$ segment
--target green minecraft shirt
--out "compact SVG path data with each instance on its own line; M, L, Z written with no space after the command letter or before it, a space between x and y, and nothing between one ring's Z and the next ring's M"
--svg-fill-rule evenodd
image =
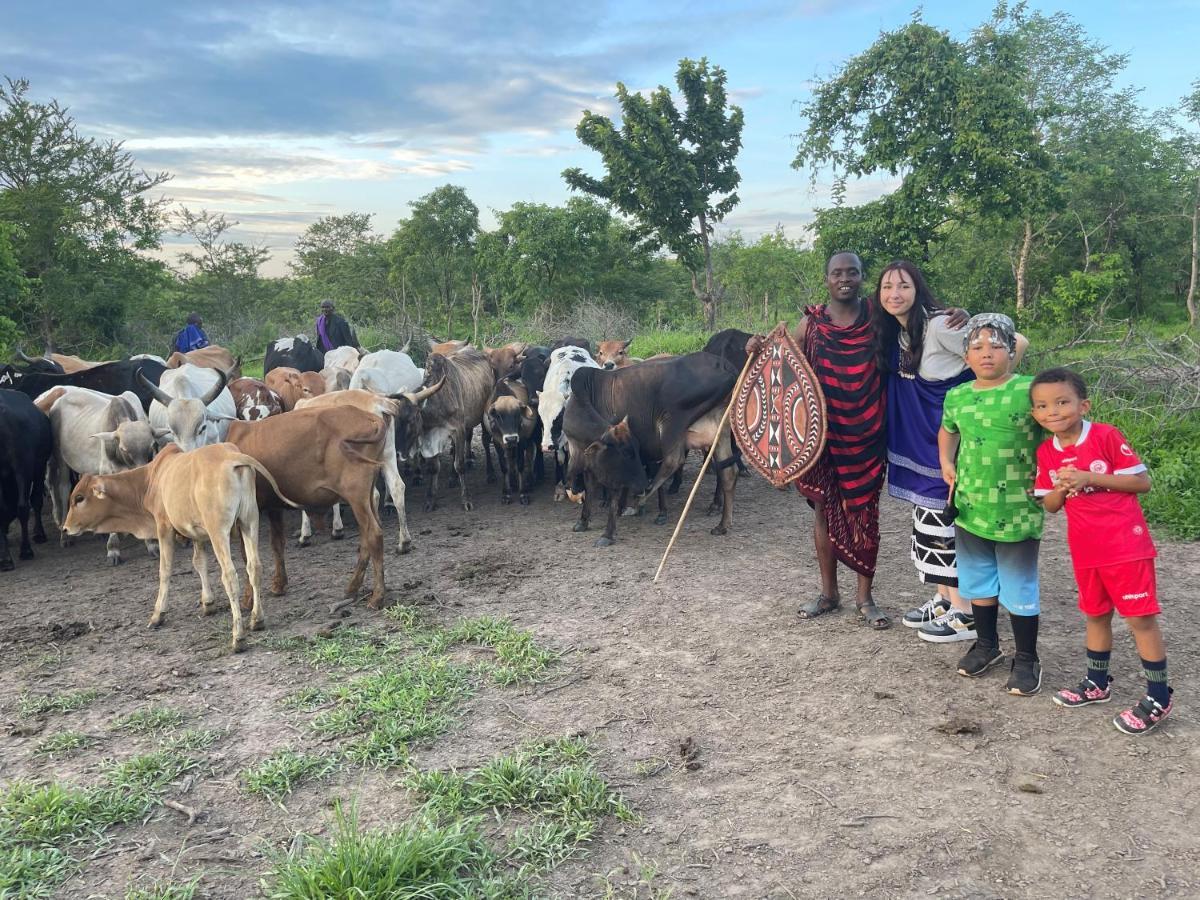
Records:
M954 502L959 511L955 524L980 537L1001 542L1014 542L1042 537L1044 511L1031 495L1036 469L1036 450L1042 438L1041 429L1032 418L1029 394L1031 376L1014 376L1001 386L977 391L971 383L960 385L949 391L945 397L942 423L946 430L960 435Z

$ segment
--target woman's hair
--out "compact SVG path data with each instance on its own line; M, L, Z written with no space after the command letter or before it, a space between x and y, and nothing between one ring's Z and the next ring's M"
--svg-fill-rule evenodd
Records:
M897 343L902 326L897 319L883 308L880 297L883 280L890 272L903 271L916 289L915 301L904 329L908 338L908 349L914 370L920 363L927 320L930 316L945 309L931 292L919 268L910 261L899 259L891 262L882 269L878 278L872 304L872 316L876 342L877 366L884 371L890 371L891 350Z

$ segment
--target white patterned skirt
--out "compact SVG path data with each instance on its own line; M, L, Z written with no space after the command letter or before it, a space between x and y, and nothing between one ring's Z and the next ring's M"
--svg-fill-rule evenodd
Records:
M914 505L911 557L922 582L957 587L958 583L955 547L955 532L953 523L946 521L942 512Z

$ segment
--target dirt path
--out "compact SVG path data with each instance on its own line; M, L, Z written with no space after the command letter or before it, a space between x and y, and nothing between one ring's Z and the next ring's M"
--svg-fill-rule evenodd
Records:
M469 702L456 729L416 757L420 766L474 765L526 738L584 733L600 747L600 767L644 819L635 826L608 821L585 858L565 863L543 882L549 895L648 897L650 887L677 897L911 897L1196 896L1200 889L1200 757L1195 700L1200 626L1183 616L1200 575L1196 546L1160 543L1160 589L1178 711L1161 733L1139 741L1121 736L1109 724L1118 704L1066 713L1050 703L1049 692L1081 676L1082 644L1061 520L1053 520L1042 552L1044 693L1029 700L1004 694L1005 669L973 682L952 673L964 645L923 645L908 628L873 634L846 612L802 623L794 607L817 586L805 504L755 478L739 482L734 533L714 539L702 514L689 522L659 587L649 583L670 531L646 518L621 520L616 546L596 550L589 535L570 531L578 508L552 503L544 485L529 508L503 506L475 472L476 511L465 515L448 492L431 515L409 501L416 552L387 562L392 595L440 622L483 613L507 617L565 655L552 680L530 687L488 688ZM294 833L327 824L331 798L359 796L364 824L395 821L413 804L390 772L353 772L297 792L281 807L242 794L236 773L279 747L311 745L302 717L279 702L311 678L308 669L251 634L246 654L227 656L228 616L199 620L188 554L176 556L176 598L164 629L147 632L157 568L138 544L125 541L126 565L108 570L99 538L62 550L50 544L0 579L0 648L4 661L0 782L29 776L87 783L103 761L149 747L146 739L112 734L110 722L153 701L188 709L196 726L229 728L187 800L204 813L189 829L180 814L163 809L142 827L117 829L109 855L93 860L61 890L62 897L119 896L135 873L185 878L203 870L202 897L250 897L265 866L262 843L284 848ZM268 598L268 636L308 634L329 622L328 605L340 597L357 541L350 539L289 553L292 588L286 598ZM66 727L102 736L94 750L54 762L32 755L40 735L10 736L18 695L100 687L103 697L84 710L52 717L43 734ZM907 558L907 507L886 502L877 598L893 617L924 598ZM1121 635L1113 657L1118 702L1134 701L1142 688L1132 642ZM345 620L375 627L381 619L359 603Z

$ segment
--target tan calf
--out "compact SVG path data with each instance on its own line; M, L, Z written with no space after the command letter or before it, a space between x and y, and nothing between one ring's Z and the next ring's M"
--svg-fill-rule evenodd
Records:
M609 369L625 367L641 360L629 356L628 349L633 339L624 341L599 341L595 361L603 368Z
M131 533L142 539L159 539L159 589L149 625L157 628L165 618L176 533L193 541L193 564L201 583L200 606L206 616L210 611L211 593L207 567L207 547L210 543L220 565L222 582L230 602L232 621L232 651L242 650L244 636L239 601L239 578L231 555L230 534L235 527L240 532L246 560L248 586L253 598L249 627L255 631L263 626L258 548L259 511L256 499L256 476L262 476L281 502L286 503L267 468L229 443L208 445L186 453L174 445L166 446L150 464L129 471L105 475L84 475L74 490L63 529L74 536L84 531Z
M241 377L241 357L236 358L229 350L214 344L209 346L185 353L175 352L166 360L166 367L171 368L177 368L185 364L190 364L206 368L216 369L226 373L228 381Z
M326 393L326 382L318 372L302 372L290 367L277 367L264 375L264 383L280 397L285 412L291 411L299 400L308 399Z

